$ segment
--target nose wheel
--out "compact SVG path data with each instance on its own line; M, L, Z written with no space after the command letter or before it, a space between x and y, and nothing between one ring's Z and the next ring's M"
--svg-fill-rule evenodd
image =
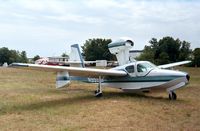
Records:
M177 97L176 93L172 91L172 92L169 93L169 99L172 100L176 100L177 98Z

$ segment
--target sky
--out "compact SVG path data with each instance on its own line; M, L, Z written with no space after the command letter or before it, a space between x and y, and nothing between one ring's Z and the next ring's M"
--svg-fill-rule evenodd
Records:
M116 40L122 37L131 37L135 44L133 49L138 50L143 49L145 45L149 45L148 41L152 38L160 39L166 36L169 36L190 42L192 49L200 47L200 1L196 0L120 0L0 0L0 47L8 47L9 49L13 49L21 51L26 50L28 57L32 57L38 55L45 57L52 56L60 56L63 52L69 54L71 44L78 44L82 46L86 40L93 38L102 38Z

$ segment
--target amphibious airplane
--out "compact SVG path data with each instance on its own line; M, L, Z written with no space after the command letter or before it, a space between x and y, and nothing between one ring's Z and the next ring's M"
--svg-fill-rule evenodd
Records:
M184 72L164 69L169 68L180 65L189 63L190 61L177 62L175 63L158 66L155 65L150 62L146 61L139 61L127 62L127 58L123 58L123 54L127 55L127 47L133 46L133 41L129 39L120 39L119 41L113 42L108 45L110 50L113 54L117 54L118 61L121 65L117 67L109 69L104 69L84 68L82 63L82 67L70 67L58 66L42 65L30 64L18 63L14 63L9 66L13 67L26 69L41 70L49 71L53 72L57 72L56 88L60 88L70 84L70 80L77 80L85 82L94 83L98 84L95 94L96 97L102 97L102 86L111 87L115 88L120 89L126 92L141 92L146 93L144 92L161 91L167 91L169 94L169 100L176 100L177 96L175 90L185 86L189 81L190 77L189 74Z

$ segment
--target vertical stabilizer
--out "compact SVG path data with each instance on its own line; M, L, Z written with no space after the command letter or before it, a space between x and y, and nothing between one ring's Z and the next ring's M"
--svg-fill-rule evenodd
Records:
M83 67L84 68L85 67L83 59L81 54L80 49L78 44L73 44L75 45L71 45L71 51L69 56L70 66L77 67Z

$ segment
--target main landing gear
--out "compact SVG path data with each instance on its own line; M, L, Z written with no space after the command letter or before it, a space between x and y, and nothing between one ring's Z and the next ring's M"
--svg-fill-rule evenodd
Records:
M169 92L169 99L172 100L176 100L177 98L177 96L175 92L174 91L170 91L172 92Z
M101 76L99 76L99 83L97 87L97 90L95 92L95 96L98 97L102 97L102 91L101 80Z

